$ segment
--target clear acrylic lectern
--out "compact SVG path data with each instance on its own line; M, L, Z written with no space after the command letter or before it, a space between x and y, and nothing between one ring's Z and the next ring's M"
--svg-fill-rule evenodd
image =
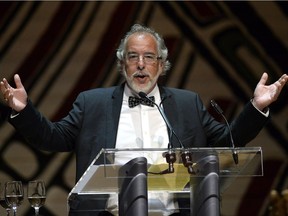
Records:
M263 164L262 151L261 147L245 147L233 149L229 148L211 148L167 149L102 149L69 194L68 199L68 209L71 215L110 215L123 215L127 216L132 215L142 216L149 215L169 215L175 212L179 212L183 215L201 216L203 215L216 216L220 216L220 195L230 184L235 178L243 176L263 176ZM236 152L237 160L232 156L232 152Z

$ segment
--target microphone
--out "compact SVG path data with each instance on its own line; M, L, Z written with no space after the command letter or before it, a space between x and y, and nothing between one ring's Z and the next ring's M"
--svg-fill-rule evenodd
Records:
M173 133L181 145L182 149L183 147L182 143L179 139L175 133L163 110L163 109L159 107L157 103L156 103L148 97L146 93L142 92L139 92L138 95L142 98L144 98L152 103L156 106L160 113L165 123L168 128L169 134L168 152L164 152L162 156L166 158L166 162L168 163L168 173L173 173L174 171L174 167L173 165L176 160L176 155L174 151L172 150L173 148L172 139Z
M161 174L167 173L172 173L174 172L174 168L173 165L176 160L176 156L175 152L172 151L173 146L172 141L172 136L174 135L179 143L182 149L184 149L184 145L183 144L173 129L164 112L163 109L158 106L158 104L157 104L147 96L147 94L143 92L138 92L139 96L148 100L156 106L164 120L168 128L169 132L169 137L168 152L164 152L162 156L166 158L166 162L170 165L166 173L166 171L161 172ZM193 169L192 155L191 154L189 151L183 151L185 152L181 152L181 156L183 164L188 169L188 173L192 174L196 174L195 173Z
M217 103L213 100L210 101L210 102L212 106L217 113L221 115L223 119L224 119L229 131L231 145L232 149L232 153L233 159L236 165L237 163L238 165L238 155L235 149L234 141L231 130L230 126L224 114L223 115L223 111Z

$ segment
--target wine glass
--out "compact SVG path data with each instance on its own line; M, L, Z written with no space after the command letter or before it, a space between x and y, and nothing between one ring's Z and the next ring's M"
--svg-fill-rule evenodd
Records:
M5 186L4 184L0 182L0 204L5 210L6 208L6 216L9 216L10 212L10 209L5 199Z
M17 212L17 208L22 204L24 196L23 188L22 183L21 181L10 181L5 183L5 199L9 207L12 208L13 211L13 215L16 216Z
M44 181L38 180L34 180L36 181L29 181L28 184L28 199L30 203L30 205L34 208L35 212L35 215L38 216L40 207L44 205L46 198L45 184Z

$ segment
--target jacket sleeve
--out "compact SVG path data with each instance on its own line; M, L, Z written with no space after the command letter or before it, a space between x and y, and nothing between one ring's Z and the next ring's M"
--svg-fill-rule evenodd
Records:
M74 148L74 141L81 123L81 107L79 102L80 98L74 102L73 108L68 115L64 118L57 122L52 122L48 119L43 116L40 112L36 110L31 101L28 101L27 105L19 114L14 117L10 117L8 121L12 124L15 129L23 136L28 143L37 148L42 150L51 151L63 152L72 151Z

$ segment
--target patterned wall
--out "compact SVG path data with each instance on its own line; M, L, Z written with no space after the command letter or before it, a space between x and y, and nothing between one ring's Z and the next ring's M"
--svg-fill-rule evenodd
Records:
M15 72L20 75L31 99L36 107L49 119L56 120L66 115L78 93L87 89L116 85L120 83L121 77L116 70L115 51L123 35L136 21L154 28L164 36L170 52L170 60L173 66L161 82L169 86L198 91L209 109L209 100L213 98L220 103L229 119L238 114L242 107L251 97L262 72L267 71L270 77L269 82L273 82L283 73L287 73L288 47L288 4L284 2L263 2L175 1L162 2L144 1L73 1L69 2L53 1L30 1L24 2L0 1L0 78L5 77L12 82ZM21 180L25 183L31 179L42 179L46 181L48 194L46 204L41 210L42 215L67 215L66 202L67 195L75 183L75 159L73 153L52 153L39 151L29 146L6 121L8 110L2 98L0 104L0 182L13 179ZM287 96L288 89L286 85L278 101L270 108L273 118L257 138L247 146L262 146L264 157L264 177L238 180L223 194L222 207L222 215L267 215L268 194L271 188L281 189L287 186L288 122ZM31 215L31 210L26 199L19 210L19 215Z

